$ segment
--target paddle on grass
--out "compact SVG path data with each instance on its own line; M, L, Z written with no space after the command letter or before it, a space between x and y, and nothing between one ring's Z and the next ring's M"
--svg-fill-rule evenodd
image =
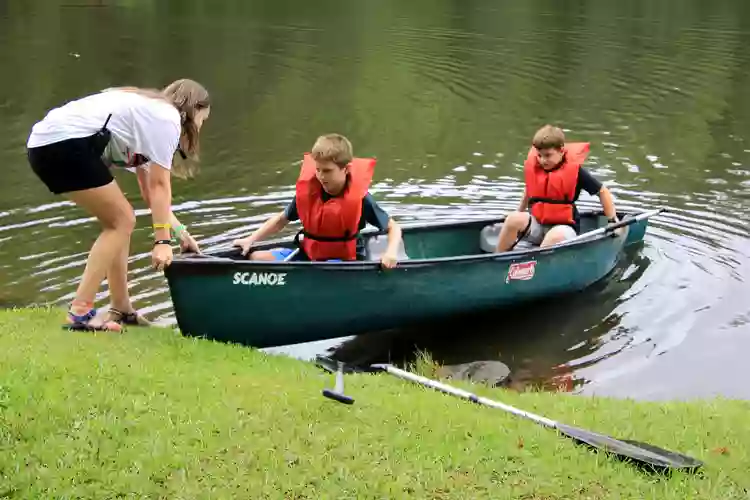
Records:
M377 364L364 367L344 366L339 361L337 373L345 371L376 372L384 371L392 375L480 404L505 411L557 430L559 433L591 448L604 451L614 455L621 459L632 461L656 472L668 472L675 470L695 472L704 464L700 460L675 452L663 449L650 444L626 439L617 439L606 435L561 423L466 391L398 368L388 364ZM332 372L332 360L323 356L317 356L316 363L323 368Z

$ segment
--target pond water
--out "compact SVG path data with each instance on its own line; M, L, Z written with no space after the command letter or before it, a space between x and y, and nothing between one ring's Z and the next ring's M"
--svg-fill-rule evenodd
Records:
M750 71L750 3L743 1L528 1L459 0L352 2L146 0L90 1L9 0L0 3L0 164L3 170L0 201L0 306L69 302L98 229L96 222L65 200L50 195L27 166L24 147L30 128L51 106L114 85L161 86L184 75L206 84L215 103L203 134L202 174L195 180L174 182L175 211L208 250L249 232L291 200L301 157L318 135L335 131L349 136L358 156L376 155L379 159L372 195L401 222L469 219L503 214L517 205L522 189L521 165L534 131L547 122L563 127L570 141L591 141L590 170L613 191L618 209L643 210L664 206L671 211L652 220L645 243L605 282L572 297L434 326L268 350L307 358L333 348L377 357L407 358L422 348L443 364L498 359L508 364L520 382L565 386L580 393L655 398L722 395L749 398L750 304L746 280L750 277ZM117 178L139 211L129 273L135 305L162 323L174 322L166 280L149 269L150 219L138 197L134 176L124 173ZM596 206L597 200L584 194L580 206Z

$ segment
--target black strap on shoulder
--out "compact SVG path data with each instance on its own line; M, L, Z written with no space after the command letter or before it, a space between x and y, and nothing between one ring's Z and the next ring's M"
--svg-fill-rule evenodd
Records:
M111 138L111 132L106 128L112 115L110 112L102 128L96 132L90 139L92 148L97 155L102 155L108 144Z
M108 124L112 116L112 114L110 113L107 118L101 130L103 131L106 130Z

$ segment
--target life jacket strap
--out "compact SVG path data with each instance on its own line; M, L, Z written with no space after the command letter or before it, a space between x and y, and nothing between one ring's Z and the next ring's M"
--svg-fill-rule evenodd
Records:
M529 206L531 206L536 203L546 203L550 204L569 205L574 205L574 201L565 200L553 199L541 197L532 197L528 200Z
M315 235L306 231L302 228L295 236L294 240L295 244L299 245L299 239L300 235L304 235L305 237L315 241L328 242L345 242L350 241L356 239L359 235L359 231L353 235L348 235L348 233L341 237L335 237L323 236Z

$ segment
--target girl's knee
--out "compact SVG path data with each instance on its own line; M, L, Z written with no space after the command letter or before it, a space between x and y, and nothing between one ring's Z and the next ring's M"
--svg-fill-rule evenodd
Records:
M120 228L124 231L127 231L130 235L135 228L136 224L136 217L134 211L132 207L128 207L119 224Z
M99 206L94 214L99 221L101 226L104 230L115 231L122 233L131 234L135 228L136 222L136 217L132 207L128 202L122 203L111 203Z
M113 230L130 235L134 231L136 223L136 217L133 209L129 206L121 208L114 213L106 220L102 222L105 228L108 229Z

